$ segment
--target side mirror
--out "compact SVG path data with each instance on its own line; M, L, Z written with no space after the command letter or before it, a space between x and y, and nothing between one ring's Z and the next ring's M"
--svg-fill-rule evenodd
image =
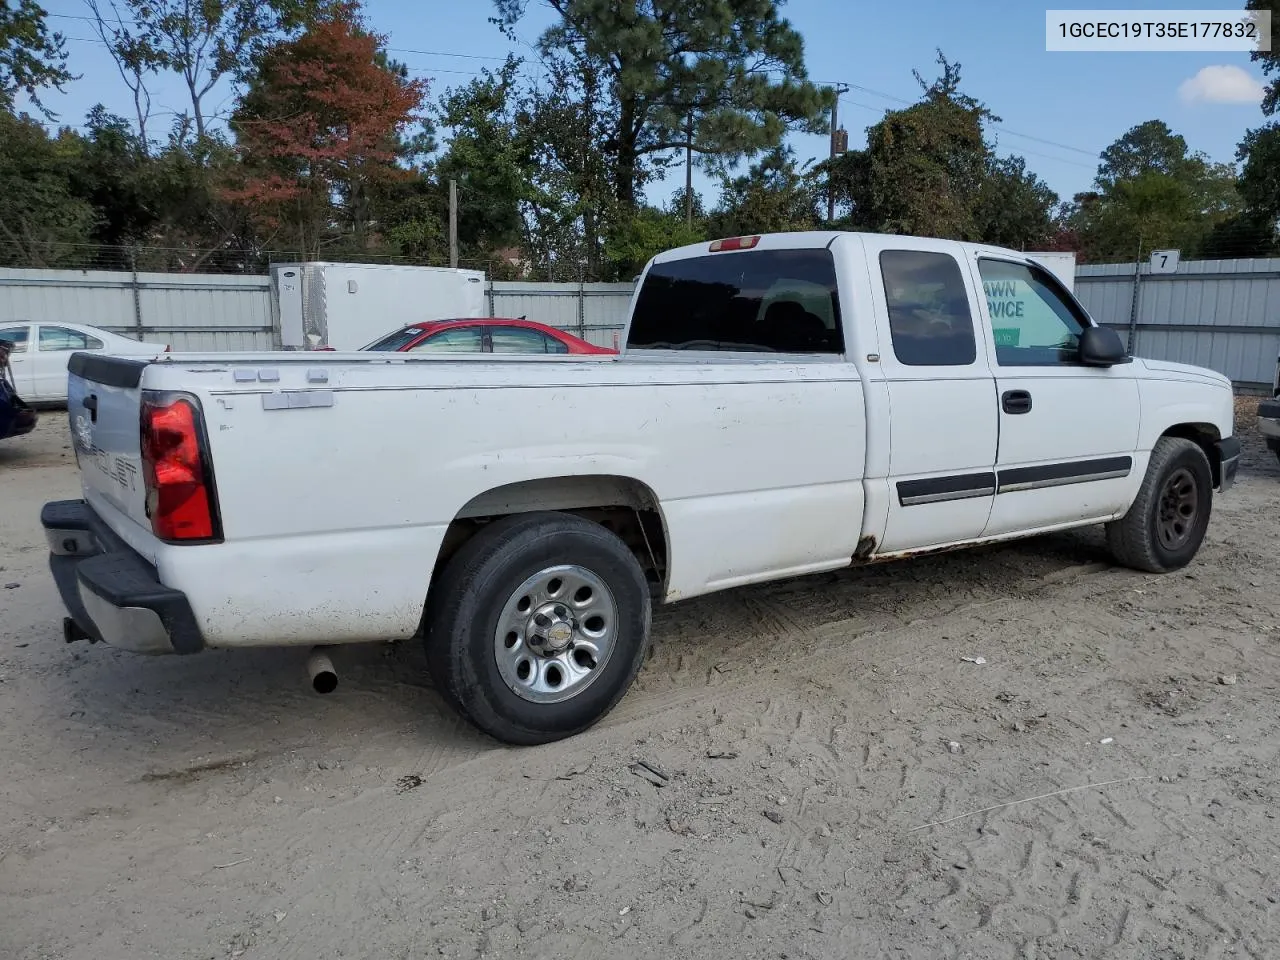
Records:
M1108 367L1129 361L1126 348L1119 336L1113 329L1106 327L1087 327L1082 332L1079 343L1079 358L1081 363L1087 366Z

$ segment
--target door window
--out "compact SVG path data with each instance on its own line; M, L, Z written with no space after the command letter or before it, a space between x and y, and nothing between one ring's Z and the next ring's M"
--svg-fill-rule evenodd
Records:
M28 347L29 329L26 325L18 327L0 328L0 339L9 344L11 354L17 354L26 352Z
M407 352L479 353L484 352L479 328L455 328L444 330L429 337L421 343L411 348Z
M1080 333L1089 323L1079 307L1060 294L1055 282L1045 270L1027 265L983 258L979 263L995 345L997 363L1002 366L1077 364Z
M491 326L487 328L491 338L492 352L506 354L518 353L523 354L556 352L549 347L548 338L538 331L516 327Z
M913 366L968 366L975 362L977 354L973 322L965 283L957 260L949 254L912 250L884 250L880 255L880 265L884 286L894 354L901 364Z
M103 341L78 331L56 326L41 326L39 332L39 350L45 352L103 349Z

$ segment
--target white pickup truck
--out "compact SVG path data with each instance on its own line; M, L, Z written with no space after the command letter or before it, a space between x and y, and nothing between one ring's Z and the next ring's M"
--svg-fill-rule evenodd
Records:
M421 636L438 689L480 729L511 744L543 743L587 729L623 697L650 649L650 605L771 580L1090 524L1104 524L1117 561L1147 572L1173 571L1192 561L1206 532L1213 494L1232 485L1239 459L1230 382L1208 369L1128 358L1115 331L1097 326L1047 269L1013 250L950 241L820 231L729 239L663 252L645 268L634 295L624 353L618 357L273 353L165 356L152 361L76 354L69 369L69 417L84 499L48 503L43 512L54 574L68 612L66 635L157 654L264 645L321 646Z

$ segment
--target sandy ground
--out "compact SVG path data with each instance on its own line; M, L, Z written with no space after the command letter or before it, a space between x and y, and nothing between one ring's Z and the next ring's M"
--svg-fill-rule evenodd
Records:
M86 644L65 647L37 515L43 500L77 494L62 413L47 413L33 437L0 443L0 587L0 664L0 958L153 958L679 957L684 958L1021 957L1213 958L1275 956L1280 948L1280 739L1280 553L1280 470L1240 417L1249 455L1239 486L1217 504L1204 552L1188 572L1156 578L1109 566L1097 530L744 590L658 610L656 654L613 716L573 741L532 749L501 748L455 719L432 690L417 644L341 650L339 692L320 698L306 688L301 653L269 651L149 659ZM666 776L632 772L642 759Z

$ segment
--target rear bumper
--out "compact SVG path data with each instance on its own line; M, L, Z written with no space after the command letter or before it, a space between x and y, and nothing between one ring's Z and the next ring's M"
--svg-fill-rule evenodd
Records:
M1259 432L1268 439L1280 439L1280 399L1262 400L1258 406L1257 412Z
M1238 472L1241 453L1241 443L1238 438L1230 437L1216 442L1216 447L1219 463L1219 492L1226 492L1234 483Z
M40 515L50 549L50 569L70 618L93 639L138 653L195 653L205 648L204 640L185 594L160 584L155 568L120 539L83 500L47 502Z

